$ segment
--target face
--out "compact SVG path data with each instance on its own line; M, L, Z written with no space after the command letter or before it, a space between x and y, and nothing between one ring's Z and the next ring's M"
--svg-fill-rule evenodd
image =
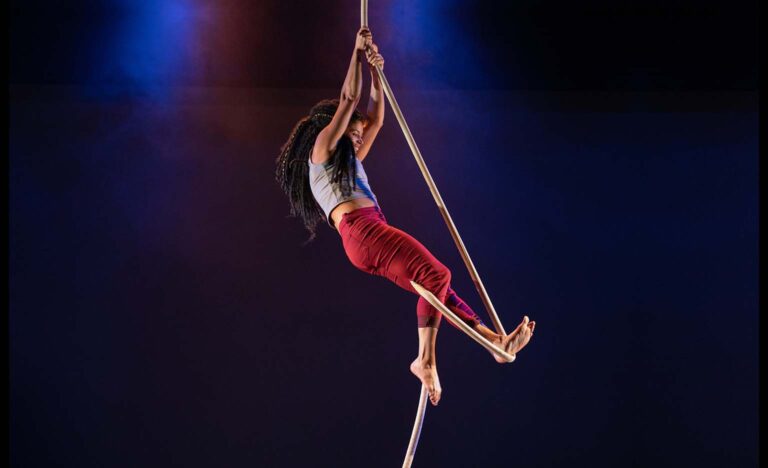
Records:
M345 133L351 140L353 144L355 152L356 154L363 142L362 135L363 137L363 123L360 121L353 121L348 127Z

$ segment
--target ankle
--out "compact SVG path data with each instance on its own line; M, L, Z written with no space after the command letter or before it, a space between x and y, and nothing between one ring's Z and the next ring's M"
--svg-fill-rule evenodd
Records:
M418 356L415 361L415 364L422 368L427 369L431 368L436 367L436 359L433 357L424 357Z
M481 324L479 324L473 328L481 335L488 340L494 342L501 341L501 335L497 334L488 328Z

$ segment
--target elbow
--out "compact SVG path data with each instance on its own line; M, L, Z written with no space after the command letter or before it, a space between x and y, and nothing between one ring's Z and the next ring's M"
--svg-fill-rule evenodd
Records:
M381 113L374 112L367 115L368 119L367 127L370 128L377 128L377 129L382 127L384 122L384 117L383 112Z
M358 104L360 99L360 93L356 93L349 90L345 90L342 94L340 99L344 102L348 102L356 104Z
M344 96L344 100L348 102L354 103L356 105L359 103L360 99L360 95L358 94L353 94L349 93Z

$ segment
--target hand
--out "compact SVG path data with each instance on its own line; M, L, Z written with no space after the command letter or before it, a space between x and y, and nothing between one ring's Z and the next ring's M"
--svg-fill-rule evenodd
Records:
M363 51L372 44L372 35L370 31L367 27L361 27L357 34L356 38L355 49L359 51Z
M370 47L365 50L367 60L372 71L378 66L383 70L384 64L384 59L382 55L378 53L378 48L375 43L371 43Z

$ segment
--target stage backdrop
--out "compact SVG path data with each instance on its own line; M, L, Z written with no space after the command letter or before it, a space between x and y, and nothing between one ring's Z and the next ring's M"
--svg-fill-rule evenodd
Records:
M294 124L319 99L338 97L360 19L357 2L132 1L11 2L9 166L10 202L10 461L14 467L254 467L399 467L410 435L421 384L407 370L417 351L416 296L350 265L337 232L321 224L316 241L302 247L308 236L274 180L275 158ZM508 332L526 315L537 321L536 336L513 364L498 365L487 352L443 320L436 344L444 398L427 412L414 467L751 467L757 465L758 184L756 6L749 2L626 2L521 2L497 10L491 2L371 1L370 25L386 61L385 72L466 246ZM416 237L453 271L453 289L485 319L486 313L390 109L383 128L364 165L388 222Z

